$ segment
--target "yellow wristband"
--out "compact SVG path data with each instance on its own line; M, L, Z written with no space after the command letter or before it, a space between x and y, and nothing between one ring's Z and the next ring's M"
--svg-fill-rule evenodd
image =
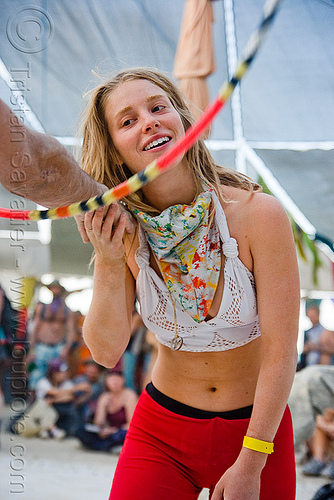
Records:
M273 453L274 449L274 444L272 443L256 439L248 436L244 436L243 445L243 447L256 451L269 454Z

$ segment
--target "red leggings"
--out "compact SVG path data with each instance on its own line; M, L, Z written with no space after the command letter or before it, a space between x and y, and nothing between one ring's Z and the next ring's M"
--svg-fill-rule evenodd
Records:
M209 488L211 497L216 484L225 471L235 462L242 446L242 442L249 423L249 418L223 418L215 416L209 418L200 416L190 417L187 411L181 415L166 408L175 407L168 404L162 405L157 402L144 390L140 397L118 461L109 500L196 500L203 488ZM274 453L269 455L261 476L261 487L260 500L294 500L296 483L293 438L290 412L287 407L274 441ZM167 402L178 403L162 395ZM192 409L184 405L178 405L187 409Z

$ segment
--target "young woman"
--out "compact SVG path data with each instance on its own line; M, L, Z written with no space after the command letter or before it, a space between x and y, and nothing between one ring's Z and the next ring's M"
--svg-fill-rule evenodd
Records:
M110 207L105 216L103 208L85 215L85 228L95 250L94 288L91 306L84 324L84 338L98 363L111 367L117 363L129 341L132 309L136 290L143 319L148 329L155 333L159 342L159 352L152 373L152 381L140 396L117 467L110 496L110 500L195 500L203 488L210 488L211 500L291 500L295 498L295 470L291 421L287 401L296 368L296 346L299 306L299 283L294 243L289 222L284 210L274 198L261 193L258 185L239 173L216 165L200 139L175 165L140 191L124 199L126 206L135 216L136 232L131 235L125 232L128 214L121 214L117 204ZM140 171L180 139L193 122L187 106L175 86L163 74L147 69L134 69L122 72L93 91L83 126L82 167L97 180L110 188Z
M99 397L95 414L93 424L84 425L77 430L76 435L86 447L95 450L110 451L114 447L123 444L137 400L137 394L131 389L125 387L125 378L123 374L120 370L112 370L106 374L105 385L105 390Z

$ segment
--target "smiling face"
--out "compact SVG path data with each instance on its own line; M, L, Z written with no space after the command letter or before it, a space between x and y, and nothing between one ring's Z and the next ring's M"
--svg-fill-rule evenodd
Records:
M184 135L184 128L180 116L171 103L165 91L150 81L143 79L124 81L109 95L105 110L105 114L110 135L120 157L121 161L125 163L132 173L136 173L142 170L152 161L157 158Z

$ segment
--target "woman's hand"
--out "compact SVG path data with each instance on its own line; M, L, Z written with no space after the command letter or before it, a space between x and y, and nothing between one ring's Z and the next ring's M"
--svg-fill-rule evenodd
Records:
M105 214L107 214L110 208L114 206L118 207L115 216L115 223L117 224L120 218L123 213L127 214L126 227L125 229L126 233L130 234L134 233L135 229L135 223L134 219L128 211L119 203L115 203L108 207L102 207L97 211L101 211ZM85 225L85 214L76 215L75 218L80 235L84 243L88 243L90 240ZM88 212L91 213L93 212Z
M260 480L261 470L255 472L253 471L246 472L244 468L239 465L237 460L234 465L227 470L216 485L211 500L259 500L260 488Z
M110 265L124 258L124 249L123 238L127 228L132 231L135 226L132 220L130 219L131 215L117 204L113 204L106 210L102 207L92 212L87 212L84 216L84 229L87 236L93 245L95 250L96 256L100 263Z

